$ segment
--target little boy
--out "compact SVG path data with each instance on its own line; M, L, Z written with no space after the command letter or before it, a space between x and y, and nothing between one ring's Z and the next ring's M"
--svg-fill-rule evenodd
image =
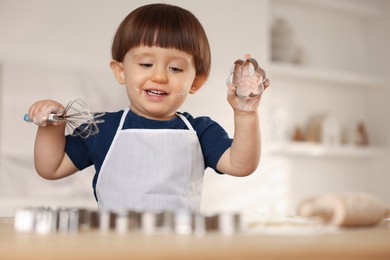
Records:
M61 114L65 110L62 104L52 100L42 100L35 103L29 108L29 116L38 126L34 152L36 169L39 175L47 179L60 179L94 164L96 171L93 182L95 196L101 209L163 210L176 210L183 209L199 211L204 171L207 166L218 172L235 176L246 176L255 171L260 159L260 135L258 114L257 110L261 95L244 98L236 96L236 87L232 84L228 86L228 102L233 108L235 125L234 138L230 139L223 128L208 117L193 117L188 113L180 113L178 110L189 94L195 94L203 85L209 76L211 61L210 49L207 37L201 24L193 14L186 10L176 6L165 4L152 4L138 7L126 17L119 26L113 41L111 68L119 84L125 86L129 100L129 107L122 111L106 113L103 118L105 123L99 124L99 134L87 138L65 135L65 123L47 124L47 118L50 113ZM248 73L250 64L246 55L247 61L236 63L233 82L242 75ZM268 80L264 80L264 87L269 86ZM263 70L260 75L265 78Z

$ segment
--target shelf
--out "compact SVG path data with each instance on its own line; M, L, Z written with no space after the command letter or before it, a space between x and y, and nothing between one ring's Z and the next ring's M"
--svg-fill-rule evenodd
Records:
M372 18L376 18L380 17L384 15L384 11L380 8L371 4L370 5L370 1L360 2L356 1L340 0L329 0L325 1L317 0L297 0L293 1L289 0L274 0L275 2L279 2L287 4L295 4L293 5L299 4L308 6L312 6L316 8L320 8L327 9L331 11L339 11L352 14L358 15L362 17Z
M385 150L380 148L374 147L362 147L350 145L330 146L326 146L321 144L305 142L291 142L283 144L270 146L269 152L275 155L288 156L322 157L349 158L373 158L385 154Z
M292 78L297 80L316 81L328 82L328 83L349 85L359 87L378 87L382 88L386 86L385 80L371 75L364 75L356 73L350 72L345 72L335 71L327 69L322 69L314 68L307 66L303 66L286 63L274 63L276 62L270 64L268 70L271 77L279 77Z

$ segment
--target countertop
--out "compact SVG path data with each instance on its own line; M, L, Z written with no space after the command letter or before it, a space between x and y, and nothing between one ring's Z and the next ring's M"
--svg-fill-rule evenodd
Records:
M122 234L112 231L104 232L97 230L84 230L72 233L54 233L50 234L22 233L15 231L11 219L1 219L0 224L0 259L225 259L355 259L390 259L390 229L389 222L385 222L375 227L340 229L326 229L314 232L284 232L275 227L272 232L266 228L261 228L254 232L240 233L228 236L216 232L207 234L203 236L166 234L147 234L140 232L129 232Z

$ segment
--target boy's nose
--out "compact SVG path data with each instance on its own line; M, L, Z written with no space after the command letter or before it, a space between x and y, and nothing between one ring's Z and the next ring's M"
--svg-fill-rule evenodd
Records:
M152 72L150 78L151 80L155 82L166 83L168 80L167 75L165 69L159 68L155 68Z

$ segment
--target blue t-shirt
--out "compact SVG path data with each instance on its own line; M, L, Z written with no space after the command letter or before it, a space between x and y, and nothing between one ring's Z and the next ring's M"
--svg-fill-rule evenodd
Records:
M124 111L122 111L106 113L102 118L104 122L98 124L99 130L99 134L84 138L70 135L66 136L66 144L65 151L76 167L80 170L84 169L89 166L94 165L96 172L93 181L94 192L101 167L115 135ZM184 112L183 114L188 120L196 132L200 143L205 163L204 168L210 167L217 172L216 166L223 153L231 146L232 142L225 130L217 123L208 117L200 117L194 118L188 113ZM148 119L134 113L130 110L127 115L122 129L188 129L183 120L177 116L169 120L164 121ZM151 146L151 154L153 149Z

